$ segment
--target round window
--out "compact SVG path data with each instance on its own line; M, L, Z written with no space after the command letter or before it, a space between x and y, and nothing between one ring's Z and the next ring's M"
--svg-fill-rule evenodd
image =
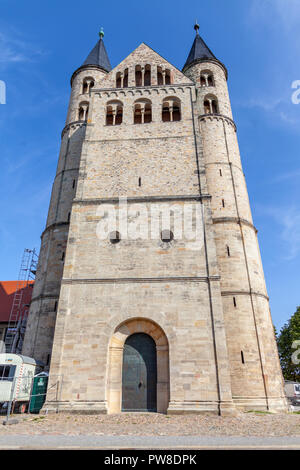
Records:
M111 243L114 244L119 243L121 239L121 236L119 232L118 231L114 231L110 233L109 238Z
M174 238L173 232L169 230L163 230L161 233L161 240L164 242L171 242Z

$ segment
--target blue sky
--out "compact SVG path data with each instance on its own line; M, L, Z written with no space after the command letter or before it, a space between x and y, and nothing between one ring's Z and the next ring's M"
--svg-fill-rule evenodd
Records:
M104 26L106 47L114 67L143 41L180 69L183 65L194 39L193 23L198 18L201 35L218 58L225 63L229 71L229 86L234 116L237 125L240 148L255 224L259 231L259 239L274 324L279 329L300 304L299 279L300 245L300 184L299 142L300 132L300 106L292 103L292 82L300 79L300 0L211 0L207 3L196 0L153 0L149 2L116 0L112 3L99 1L59 0L0 0L0 80L5 81L7 88L7 105L0 105L0 280L17 279L23 248L40 247L40 235L45 225L52 183L55 174L60 142L60 132L64 126L70 90L69 80L72 73L85 59L97 40L100 27Z

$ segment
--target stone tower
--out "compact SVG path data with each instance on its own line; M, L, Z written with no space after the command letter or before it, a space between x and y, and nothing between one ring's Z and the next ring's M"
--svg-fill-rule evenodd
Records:
M227 70L201 39L196 25L196 37L182 73L144 43L112 70L103 44L103 34L85 63L71 77L72 90L66 126L63 131L57 174L54 183L46 229L43 234L37 278L23 351L48 365L51 356L50 381L62 377L59 397L49 388L46 409L102 413L136 410L146 410L173 413L201 412L232 413L237 409L286 410L282 379L255 228L253 224L227 87Z
M26 331L23 353L29 356L37 357L47 367L50 363L59 297L69 230L72 202L76 193L83 142L85 137L87 116L91 89L97 86L111 69L111 67L103 41L103 33L100 33L100 39L83 64L73 74L71 80L71 94L66 123L61 136L61 145L56 174L52 190L50 205L45 229L41 236L41 247L34 289Z

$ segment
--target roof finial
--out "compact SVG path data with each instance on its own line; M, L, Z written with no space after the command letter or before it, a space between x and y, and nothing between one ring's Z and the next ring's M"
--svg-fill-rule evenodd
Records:
M101 29L99 33L100 39L103 39L104 35L104 31L102 26Z
M198 35L198 31L200 27L197 21L197 19L194 26L195 32L196 30L196 35Z

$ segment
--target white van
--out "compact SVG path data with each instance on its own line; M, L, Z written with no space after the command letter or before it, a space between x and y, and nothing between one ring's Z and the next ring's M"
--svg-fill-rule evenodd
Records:
M292 405L300 406L300 383L290 381L286 381L285 384L285 392L287 397Z
M32 385L33 377L34 377L37 365L35 360L31 358L22 355L6 353L7 354L0 354L0 407L11 400L15 402L14 411L25 412L27 407L28 407Z

